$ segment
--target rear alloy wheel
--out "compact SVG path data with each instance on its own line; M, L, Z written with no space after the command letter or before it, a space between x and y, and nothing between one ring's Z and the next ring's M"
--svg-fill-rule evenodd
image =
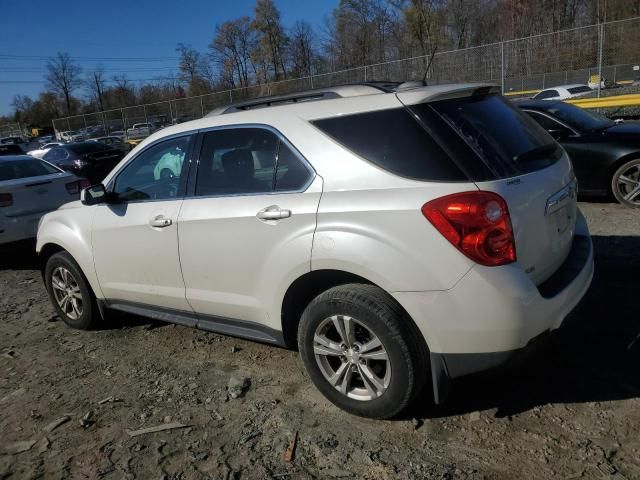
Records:
M399 413L416 397L430 376L428 367L426 346L419 332L394 299L387 293L372 285L358 284L349 284L332 288L316 297L307 307L302 316L298 333L298 344L302 360L312 380L321 393L337 406L353 414L374 418L389 418Z
M615 197L621 204L632 207L640 207L640 159L636 159L624 164L614 173L612 181L612 190Z
M81 329L89 329L95 326L99 319L99 315L94 296L86 280L79 267L71 256L66 252L59 252L49 258L45 270L45 285L53 305L61 319L71 327Z

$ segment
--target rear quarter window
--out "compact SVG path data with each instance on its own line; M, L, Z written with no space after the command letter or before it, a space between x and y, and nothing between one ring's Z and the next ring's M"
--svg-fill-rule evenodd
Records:
M311 122L318 128L344 146L364 159L389 172L407 178L426 181L463 181L467 179L465 175L438 144L420 125L405 108L398 108L323 119Z

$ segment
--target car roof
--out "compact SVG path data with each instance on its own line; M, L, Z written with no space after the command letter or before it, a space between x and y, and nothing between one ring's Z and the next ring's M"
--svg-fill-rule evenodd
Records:
M570 84L566 85L560 85L552 87L548 87L540 91L551 90L555 90L562 89L567 90L571 88L580 87L588 87L588 85L584 84Z
M400 107L395 93L411 97L413 103L422 103L450 98L470 95L479 89L497 89L495 84L479 83L450 84L427 86L409 86L403 90L403 84L396 84L395 90L373 87L369 84L333 87L329 89L320 89L275 97L263 97L250 101L251 105L267 104L256 108L238 109L237 106L246 107L249 102L234 104L222 108L233 110L227 111L214 110L202 118L167 127L146 138L142 144L149 144L157 139L194 130L234 124L270 124L277 120L283 120L293 117L308 121L329 117L338 113L346 114ZM293 97L315 95L319 92L323 96L316 101L288 101ZM332 92L336 94L325 95Z

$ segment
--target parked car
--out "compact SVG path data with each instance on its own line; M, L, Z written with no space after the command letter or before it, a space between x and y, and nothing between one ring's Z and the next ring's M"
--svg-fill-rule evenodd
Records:
M593 90L587 85L576 84L574 85L570 85L560 86L542 90L532 98L538 100L562 100L579 97L589 94Z
M154 130L152 123L137 123L130 128L126 130L127 138L130 139L143 138L149 136Z
M130 146L124 143L119 137L115 136L105 136L89 139L89 141L99 142L112 148L117 149L121 151L126 154L131 150Z
M20 148L20 152L23 153L26 151L26 143L22 137L14 136L12 137L5 137L0 139L0 145L15 145L19 147Z
M44 135L46 136L41 136L34 139L39 145L41 149L43 145L57 141L53 135Z
M37 250L43 262L45 285L59 317L72 327L88 328L100 321L100 313L108 308L283 346L297 347L312 381L329 400L351 413L371 417L390 417L403 410L430 381L436 402L442 403L450 380L495 367L530 349L562 323L587 291L593 274L593 251L587 225L576 204L575 177L566 152L536 123L499 95L499 88L478 84L423 87L354 85L255 100L231 106L217 115L163 129L147 139L99 184L83 191L80 203L45 216L39 228ZM188 152L177 175L155 175L165 153Z
M87 187L89 183L46 162L26 155L0 156L0 244L32 238L36 236L38 222L43 214L54 210L66 203L79 199L80 190Z
M109 136L118 138L118 139L124 143L125 141L126 134L125 133L123 130L115 130L110 133Z
M601 79L598 74L594 74L589 77L588 82L588 86L593 90L597 89L599 83L601 89L610 88L615 86L614 82L610 81L610 80L603 77Z
M52 143L47 143L40 146L40 148L28 151L27 154L33 157L37 158L42 159L45 154L52 148L58 146L65 145L61 142L50 142Z
M82 141L86 138L85 134L79 131L65 131L60 133L60 139L65 142L78 142Z
M640 208L640 123L634 122L618 123L596 112L558 101L540 101L530 100L517 102L518 107L525 111L560 143L570 156L578 180L580 193L585 195L604 196L612 194L623 205Z
M12 144L0 144L0 156L15 155L23 155L24 153L23 149L18 145Z
M80 177L89 179L93 183L99 183L120 161L124 156L123 152L98 142L81 142L60 145L49 150L43 157L43 159L65 170L75 174Z

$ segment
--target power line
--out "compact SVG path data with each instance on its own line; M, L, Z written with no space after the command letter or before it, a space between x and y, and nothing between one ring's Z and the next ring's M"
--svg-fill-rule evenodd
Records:
M170 56L150 57L100 57L78 56L73 57L68 57L72 60L81 61L172 61L179 60L179 57ZM55 59L55 55L48 56L40 55L22 55L0 54L0 59L25 61L42 60L48 60Z

